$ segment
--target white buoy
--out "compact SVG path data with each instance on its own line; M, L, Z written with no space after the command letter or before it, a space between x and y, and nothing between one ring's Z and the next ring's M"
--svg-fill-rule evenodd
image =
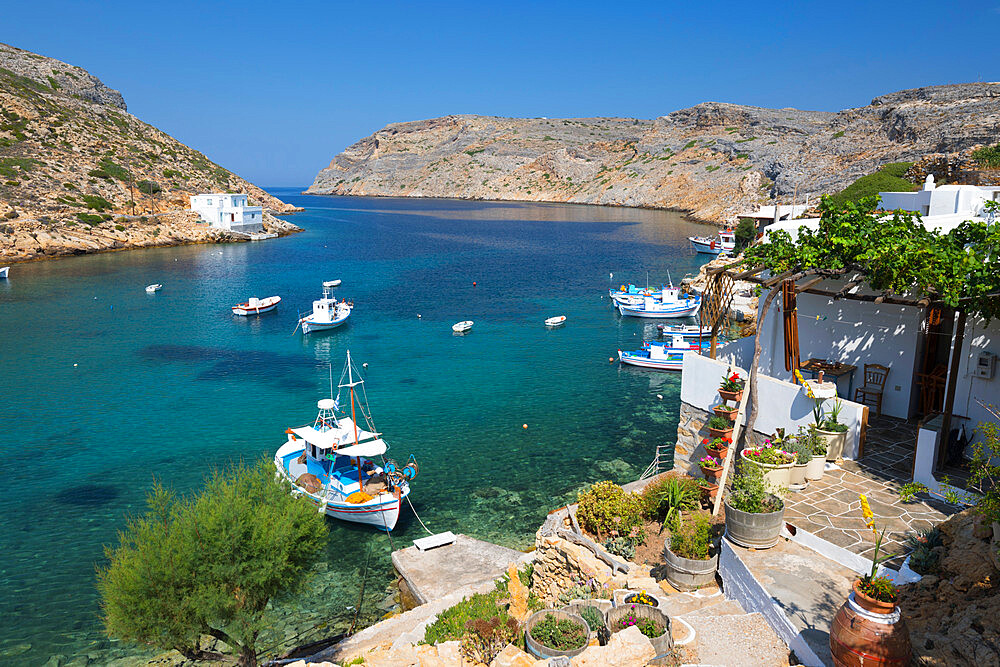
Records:
M369 363L365 362L362 364L363 368L367 368Z
M418 319L420 319L422 316L419 314L417 314Z
M663 400L663 396L660 394L658 394L656 395L659 400Z
M73 366L76 367L79 365L76 363L74 363Z

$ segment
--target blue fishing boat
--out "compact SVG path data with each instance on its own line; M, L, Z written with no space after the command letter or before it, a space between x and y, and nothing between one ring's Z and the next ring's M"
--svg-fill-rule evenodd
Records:
M682 294L678 288L670 287L665 287L658 294L643 296L641 303L634 305L618 304L619 313L623 316L650 318L680 318L691 317L697 314L700 308L701 299L699 295Z
M388 532L394 528L399 518L403 501L410 493L410 484L420 471L413 455L402 467L391 459L384 459L388 446L375 429L367 404L360 374L353 366L349 350L336 397L319 400L318 414L312 425L286 429L287 440L276 452L274 462L279 475L291 483L294 494L302 497L327 515L347 521L371 525ZM340 394L346 389L349 396L349 406L345 404L341 416ZM377 456L382 465L375 462Z
M674 336L670 342L644 342L642 349L630 352L619 350L618 352L620 363L659 370L682 370L684 355L689 354L700 354L701 346L687 342L681 336Z

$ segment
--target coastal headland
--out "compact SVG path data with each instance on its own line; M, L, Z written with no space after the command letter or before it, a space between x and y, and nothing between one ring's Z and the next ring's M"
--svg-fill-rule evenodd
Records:
M919 160L929 155L957 153L995 141L995 129L1000 119L1000 83L971 83L911 89L875 97L868 106L832 112L772 109L711 101L653 119L617 118L509 118L463 114L392 124L348 147L319 172L306 193L321 194L560 202L669 209L686 212L690 218L705 222L732 223L740 213L763 203L800 203L839 191L860 177L874 172L888 163Z
M80 67L0 43L0 261L5 263L126 248L246 240L237 235L196 223L195 215L188 213L190 195L201 192L247 192L252 203L265 207L265 231L285 235L299 229L273 215L301 210L282 201L129 113L123 96Z

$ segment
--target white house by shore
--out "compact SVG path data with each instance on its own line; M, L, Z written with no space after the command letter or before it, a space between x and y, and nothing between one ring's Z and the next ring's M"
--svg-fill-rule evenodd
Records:
M191 210L198 212L202 221L207 223L214 227L249 234L263 231L262 206L247 206L247 194L219 193L196 194L191 197Z

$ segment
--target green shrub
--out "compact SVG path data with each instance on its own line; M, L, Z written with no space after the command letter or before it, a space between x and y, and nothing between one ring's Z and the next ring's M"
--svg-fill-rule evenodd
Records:
M779 498L770 494L762 471L759 466L746 462L740 464L739 469L734 479L728 499L729 504L735 509L749 513L768 513L777 511L783 507L783 501Z
M584 606L579 609L579 614L587 623L592 632L596 632L601 628L606 626L602 612L598 608L591 606Z
M100 215L80 212L75 214L78 220L91 226L99 224L104 221Z
M601 538L614 534L627 536L633 528L642 526L642 502L636 494L626 494L622 488L610 481L602 481L581 492L578 497L577 517L582 527Z
M735 238L738 248L743 248L749 245L756 238L757 228L754 220L750 218L742 218L734 230Z
M672 532L670 539L670 550L676 555L684 558L700 560L708 560L709 552L712 541L712 527L710 519L703 514L699 513L682 522L678 528Z
M5 185L10 186L18 186L20 185L20 181L14 180L9 180L5 182Z
M531 629L531 638L549 648L565 651L577 649L585 645L588 639L587 628L573 621L566 619L558 619L552 614L546 614L544 618Z
M485 151L485 148L481 148L479 149L472 149L464 151L467 155L472 156Z
M142 180L136 183L136 187L139 192L148 194L149 193L155 194L163 191L160 185L153 181L147 180Z
M130 177L130 172L123 167L117 164L109 158L103 158L99 163L100 169L112 177L121 181L127 181Z
M1000 143L992 146L984 146L972 152L971 156L981 167L990 168L1000 168Z
M603 546L610 554L620 556L628 560L633 560L637 546L643 543L646 537L644 531L640 531L639 535L632 535L615 537L604 541Z
M105 171L101 169L96 169L88 171L88 176L89 176L106 180L111 180L112 177Z
M668 527L675 526L679 520L682 512L691 510L698 507L700 495L697 482L692 479L672 477L668 477L648 485L644 490L642 496L643 514L649 521L659 521Z
M476 620L487 620L495 618L505 619L510 617L500 603L503 595L499 590L484 594L479 593L467 598L440 613L434 622L425 629L424 643L435 644L446 641L459 640L465 635L468 622Z
M935 527L919 531L916 535L907 536L906 545L912 549L910 556L909 567L919 574L927 574L936 571L939 563L940 551L935 549L943 544L940 530Z
M83 195L80 195L80 197L88 208L93 209L98 211L109 210L113 208L113 204L101 196L97 195Z
M913 164L908 162L891 163L884 166L876 173L861 177L839 193L830 196L829 198L836 206L841 207L848 202L857 202L866 197L874 196L881 192L907 192L916 190L919 186L902 178Z
M63 184L64 188L68 190L76 190L77 188L73 183L67 182Z
M118 224L117 225L116 223L115 228L117 231L125 231L125 229L124 225Z
M471 620L466 623L467 632L461 640L460 651L465 658L475 664L490 664L499 653L509 644L518 640L520 627L517 621L510 617L503 618L497 616L489 619L477 619Z
M845 131L837 131L833 136L834 139L843 137L845 135Z

